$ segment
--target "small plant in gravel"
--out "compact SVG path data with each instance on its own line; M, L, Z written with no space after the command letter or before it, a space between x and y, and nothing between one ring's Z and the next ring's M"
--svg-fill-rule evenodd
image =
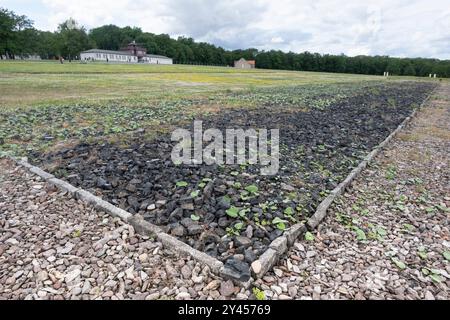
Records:
M286 228L286 223L289 222L278 217L277 217L272 220L272 224L276 226L277 229L284 231Z
M176 186L179 187L185 187L189 184L185 181L178 181L177 183L176 181Z
M306 241L314 241L315 239L314 235L310 232L309 231L305 233L305 237L304 235Z
M348 215L342 212L338 212L337 214L336 212L336 221L337 221L345 226L345 227L350 228L351 228L353 224L352 222L352 218Z
M396 166L391 165L387 168L385 176L387 180L394 180L397 175L397 171L395 167Z
M190 195L192 198L195 198L199 195L200 191L199 190L195 190L191 192Z
M441 283L443 280L443 278L441 276L441 272L440 270L432 269L427 267L423 267L425 268L422 268L422 272L424 275L429 277L433 282L437 283Z
M230 208L226 210L226 214L231 217L233 218L237 218L239 214L239 209L236 207L233 206L231 207Z
M387 233L386 229L380 226L374 226L373 224L369 224L369 226L371 229L372 230L368 233L368 237L371 239L375 239L379 241L382 241L387 234Z
M367 237L364 231L358 227L357 226L353 226L352 228L355 232L357 240L359 241L363 241L367 240Z
M252 196L258 195L258 187L255 185L250 185L246 187L245 186L245 190Z
M204 182L200 182L198 185L199 188L203 189L206 185L206 183Z
M246 189L242 191L240 195L242 201L246 201L258 195L258 188L257 186L252 184L244 188Z
M240 232L243 228L244 227L244 223L243 222L239 222L235 224L234 227L236 230Z
M265 295L264 291L256 287L255 286L252 290L253 293L256 299L261 301L264 300L265 300Z
M447 251L443 252L443 257L448 261L450 261L450 251Z
M292 221L294 223L297 221L293 216L295 212L293 208L291 207L287 207L284 211L284 215L287 219Z
M422 260L426 260L428 257L427 253L425 249L426 248L422 246L418 248L418 252L417 253L418 255Z
M395 257L391 257L392 262L400 269L403 270L407 268L406 264L397 258Z
M407 232L412 232L416 229L415 228L413 225L409 224L403 224L403 230Z
M244 223L242 222L238 222L232 226L226 228L226 232L229 237L235 236L239 236L244 226Z
M72 237L75 238L79 238L81 235L81 230L77 230L79 229L75 230L72 232Z

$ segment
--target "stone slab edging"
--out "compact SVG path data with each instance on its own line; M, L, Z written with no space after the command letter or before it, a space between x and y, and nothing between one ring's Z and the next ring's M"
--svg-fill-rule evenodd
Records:
M272 241L267 250L256 260L251 265L253 276L258 279L263 277L267 271L271 270L273 266L277 263L278 259L286 253L289 247L293 245L296 240L305 234L307 230L314 230L326 216L329 208L336 198L340 196L351 183L368 165L378 154L415 116L417 112L427 103L430 98L439 87L439 84L427 97L409 116L405 118L397 128L365 157L336 188L332 190L328 196L318 205L315 212L306 222L302 222L295 224L285 231L283 235Z
M318 206L315 213L306 221L307 228L311 230L316 228L322 220L326 217L327 211L330 206L338 196L340 196L351 183L367 166L392 139L414 118L418 110L422 109L424 105L428 102L431 97L439 87L439 84L427 97L420 105L418 108L414 109L412 113L402 121L402 122L390 135L371 151L357 167L353 169L343 182L342 182L334 189L331 192Z
M92 205L97 209L118 218L131 225L140 235L152 236L162 243L164 247L171 249L178 253L190 256L199 262L208 266L213 273L231 280L236 284L248 289L254 280L242 281L232 276L233 272L227 269L221 261L202 252L166 233L158 226L150 223L138 214L134 215L102 199L83 189L75 187L67 182L60 179L36 166L31 165L26 158L17 159L9 155L9 158L32 173L39 176L45 181L63 191L82 201ZM371 151L357 167L353 169L343 182L338 185L318 206L314 214L306 222L301 222L293 225L281 236L275 239L269 244L269 248L256 260L251 265L252 275L256 278L261 278L268 272L287 251L289 247L308 230L315 229L325 217L329 208L336 198L342 194L351 183L386 145L409 123L416 114L428 101L439 86L437 86L419 106L382 142Z
M57 178L53 175L29 163L27 158L17 159L11 156L7 157L32 173L40 177L45 181L75 198L91 205L95 208L112 216L119 218L132 226L138 234L154 237L163 244L164 247L171 249L179 254L188 255L197 261L209 267L212 272L220 276L231 279L237 284L246 288L249 287L253 279L244 282L232 277L233 272L229 272L222 262L215 258L210 256L205 253L193 248L187 244L166 233L159 227L147 221L139 214L134 215L104 200L88 191L74 186L67 182Z

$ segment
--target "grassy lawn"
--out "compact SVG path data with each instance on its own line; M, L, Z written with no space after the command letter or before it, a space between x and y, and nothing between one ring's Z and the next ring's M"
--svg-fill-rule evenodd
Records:
M89 64L71 63L60 64L56 61L36 62L0 61L0 107L32 106L42 104L59 104L68 102L95 101L117 99L147 99L151 100L165 98L201 97L208 96L212 93L234 90L250 89L259 87L316 84L323 84L380 80L381 77L373 76L265 70L242 70L225 67L219 67L176 65L109 64L93 63Z
M31 150L46 149L69 140L81 140L120 135L143 127L154 131L192 118L197 114L215 113L226 108L257 107L270 104L280 106L288 104L296 108L325 107L338 99L344 99L363 90L386 82L385 78L377 76L267 70L242 70L225 67L174 65L112 64L99 63L83 64L75 62L61 64L57 61L28 62L18 61L0 61L0 152L23 154ZM392 77L388 80L395 82L400 78Z

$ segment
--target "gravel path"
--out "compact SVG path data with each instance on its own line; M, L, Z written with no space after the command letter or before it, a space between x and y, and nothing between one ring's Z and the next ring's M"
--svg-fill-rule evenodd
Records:
M213 277L207 268L188 258L178 256L168 250L162 248L161 244L150 239L135 234L133 228L96 210L53 189L39 178L17 167L9 161L0 159L0 266L0 299L198 299L224 298L238 293L239 298L246 299L249 293L234 287L230 282L224 282Z
M450 206L450 85L443 85L436 93L426 109L421 111L407 129L403 131L362 175L333 207L326 219L314 234L314 240L298 242L272 272L255 284L265 291L266 296L277 299L450 299L450 249L449 228Z

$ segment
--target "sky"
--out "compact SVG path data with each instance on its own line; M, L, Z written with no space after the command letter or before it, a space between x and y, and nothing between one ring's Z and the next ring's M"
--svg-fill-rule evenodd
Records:
M59 23L70 17L89 29L106 24L114 24L122 27L127 25L141 27L143 31L159 34L164 32L175 38L182 35L221 46L227 49L237 49L254 48L267 50L278 49L285 51L302 52L306 51L332 54L361 55L385 55L401 57L427 57L443 59L450 59L450 4L448 0L344 0L244 0L78 0L74 1L60 0L0 0L0 6L32 18L37 29L54 31Z

